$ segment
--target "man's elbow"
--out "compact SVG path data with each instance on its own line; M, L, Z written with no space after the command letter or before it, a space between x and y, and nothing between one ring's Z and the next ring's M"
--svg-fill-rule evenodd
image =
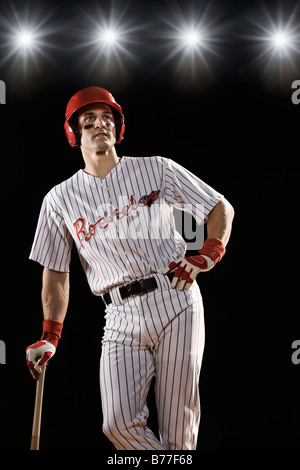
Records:
M234 219L235 213L234 209L232 205L227 199L223 198L220 202L224 205L224 208L226 212L227 213L229 218L232 220Z
M211 214L214 213L214 215L219 214L223 214L223 218L225 215L226 220L228 221L232 221L234 217L235 213L234 209L230 202L224 197L216 204Z

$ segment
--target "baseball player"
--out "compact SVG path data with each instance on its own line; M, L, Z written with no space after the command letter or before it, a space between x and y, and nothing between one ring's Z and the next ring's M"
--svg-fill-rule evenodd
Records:
M202 299L198 284L194 282L198 273L209 271L222 259L231 231L233 208L223 196L173 160L161 157L134 158L117 156L115 145L122 141L125 128L122 109L108 90L96 87L87 87L74 94L66 106L65 131L71 147L80 146L85 164L75 175L53 188L44 198L39 218L30 258L44 266L43 275L42 300L44 317L42 339L26 349L27 363L33 376L37 378L42 366L54 355L61 336L69 298L69 269L72 245L75 244L92 293L103 298L105 305L105 321L100 364L100 380L103 415L103 431L118 450L192 450L196 448L200 416L199 377L204 346L204 323ZM185 257L186 244L175 228L173 207L189 211L199 223L207 222L207 238L196 256ZM147 425L148 411L146 399L154 375L159 440Z

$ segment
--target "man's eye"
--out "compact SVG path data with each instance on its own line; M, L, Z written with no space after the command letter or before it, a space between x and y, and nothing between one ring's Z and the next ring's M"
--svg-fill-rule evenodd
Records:
M92 116L89 116L85 117L85 122L91 121L95 118Z

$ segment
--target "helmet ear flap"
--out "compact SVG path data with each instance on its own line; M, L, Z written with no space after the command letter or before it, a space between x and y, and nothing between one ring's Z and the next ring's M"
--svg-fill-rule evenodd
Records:
M122 140L121 137L121 132L123 120L118 111L116 111L112 106L111 109L114 117L116 133L116 142L118 143Z
M69 123L68 121L65 122L64 127L66 136L68 141L72 148L80 145L80 140L79 133L77 129L77 126L74 126L69 119Z

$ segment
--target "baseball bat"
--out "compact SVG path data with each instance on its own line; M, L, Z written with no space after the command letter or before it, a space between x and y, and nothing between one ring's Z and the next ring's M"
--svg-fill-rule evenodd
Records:
M39 450L40 433L41 423L42 408L43 398L44 384L45 378L46 364L42 368L42 373L38 377L36 385L36 391L35 402L33 422L32 430L31 443L30 450Z

